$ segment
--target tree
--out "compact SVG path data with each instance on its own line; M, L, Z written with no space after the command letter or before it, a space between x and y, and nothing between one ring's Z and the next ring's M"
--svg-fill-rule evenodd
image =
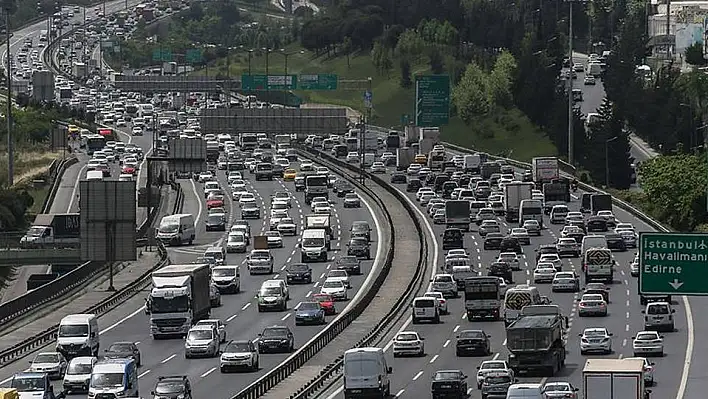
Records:
M395 54L400 57L406 59L411 62L414 62L420 58L426 46L421 36L414 30L409 29L403 32L399 37L395 50Z
M497 58L488 80L488 102L495 105L503 108L507 108L513 105L513 99L512 88L517 67L516 62L512 54L507 51L503 51Z
M685 58L687 63L697 66L701 66L706 64L706 60L703 53L703 43L697 42L686 48L685 53Z
M346 37L345 38L342 45L342 50L346 56L347 63L347 67L350 68L350 55L353 49L353 45L351 39L352 38Z
M400 83L399 83L402 88L409 88L412 86L411 75L411 69L410 62L405 58L400 58L400 73L401 71Z
M475 62L471 62L467 67L459 83L454 88L452 94L452 101L458 113L466 124L472 123L474 117L487 113L490 108L488 93L488 79L485 73Z
M583 165L590 173L595 182L604 182L608 176L610 187L624 189L629 188L631 181L633 159L630 153L631 147L629 141L629 134L624 128L624 122L611 102L606 98L598 110L599 119L590 123L589 142L585 152ZM602 163L597 161L602 159Z
M431 72L435 74L439 74L443 73L445 66L444 62L443 57L439 49L435 46L431 46L429 52L429 63L431 70Z

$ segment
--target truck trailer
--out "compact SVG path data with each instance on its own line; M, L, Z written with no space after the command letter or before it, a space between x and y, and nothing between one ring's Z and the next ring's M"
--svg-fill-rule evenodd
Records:
M183 265L168 265L159 270L153 272L151 276L153 288L147 301L147 311L150 315L150 331L153 338L158 338L172 336L185 337L192 325L198 321L209 317L211 309L210 294L210 288L211 272L209 264L187 264Z
M401 171L405 171L411 164L415 158L416 153L414 148L410 147L404 147L400 148L397 148L396 153L396 166L397 170Z
M333 233L331 225L331 219L330 215L318 214L310 214L305 216L305 229L324 229L330 238L331 240L333 237Z
M552 182L554 180L560 178L559 161L557 157L536 157L532 159L532 175L537 189L541 190L543 188L543 184Z
M507 348L510 352L508 360L509 365L516 373L523 372L538 371L547 376L553 376L565 366L566 349L563 338L565 329L568 323L567 318L561 314L560 308L556 305L532 305L522 308L520 317L506 328Z
M449 200L445 202L445 223L448 228L460 228L462 231L469 232L471 220L470 215L470 202L467 200Z
M23 248L33 248L46 247L59 248L76 247L80 245L80 215L77 213L73 214L41 214L37 215L33 224L24 236L20 239L20 243Z
M644 371L644 361L641 359L587 359L583 371L582 390L584 399L648 399L650 391L645 388L643 375Z
M505 220L510 223L518 222L520 206L522 200L532 199L533 183L516 182L508 183L504 188L503 202L505 215Z

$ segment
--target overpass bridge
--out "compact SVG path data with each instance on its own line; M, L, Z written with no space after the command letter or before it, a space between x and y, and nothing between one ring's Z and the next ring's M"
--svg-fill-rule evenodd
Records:
M80 248L42 248L34 249L12 248L5 248L0 251L0 267L6 267L47 264L78 264L82 263L81 258L81 252Z

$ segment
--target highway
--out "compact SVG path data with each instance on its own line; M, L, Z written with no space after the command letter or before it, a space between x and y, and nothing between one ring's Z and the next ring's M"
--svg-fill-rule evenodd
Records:
M391 358L393 368L392 391L397 397L420 398L422 392L430 392L430 380L435 371L447 369L461 369L468 375L471 398L481 398L475 384L476 367L484 360L499 358L505 360L508 356L505 346L505 331L503 322L470 322L466 320L463 298L448 299L450 314L442 317L442 325L426 324L409 325L410 318L398 331L418 331L425 339L426 356L418 358ZM606 318L578 318L576 310L576 300L582 294L564 293L551 293L550 284L536 284L542 295L546 295L568 315L571 328L568 333L566 368L555 376L547 379L522 376L520 382L570 381L576 387L581 387L581 373L585 360L591 356L580 356L578 334L588 327L606 327L614 334L613 341L614 352L608 357L632 357L631 337L638 331L643 330L643 318L637 290L637 279L630 276L629 265L634 256L635 250L614 253L619 266L615 276L615 283L611 287L609 314ZM665 357L652 360L656 362L655 373L656 385L652 389L654 398L674 398L678 390L681 379L689 331L682 301L674 299L674 304L677 310L675 332L665 334ZM465 329L482 329L491 336L493 356L459 359L455 353L456 333ZM534 249L539 245L554 243L563 225L551 225L546 218L545 223L548 227L541 237L532 237L530 246L525 246L521 271L514 272L514 284L532 283L532 272L535 265ZM483 239L475 231L465 234L465 247L478 271L486 274L485 267L495 260L499 252L483 250ZM620 221L633 223L637 231L652 231L650 227L620 209L614 208L615 215ZM578 258L564 258L564 270L574 270L580 274L580 263ZM431 219L425 216L429 229L436 238L444 231L444 225L433 225ZM439 254L436 269L443 265L445 253L438 237L437 241ZM328 392L328 398L342 398L341 386L334 392ZM579 202L576 196L569 206L571 210L578 210ZM507 230L514 226L508 225L502 218L500 222ZM392 345L390 341L383 346L389 353ZM417 204L414 193L408 193L408 197ZM405 185L397 185L400 191L405 192Z

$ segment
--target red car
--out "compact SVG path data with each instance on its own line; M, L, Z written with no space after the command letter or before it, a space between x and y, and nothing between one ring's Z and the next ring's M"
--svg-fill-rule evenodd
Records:
M224 207L224 201L223 197L214 197L206 201L207 207L207 209L217 208L220 207Z
M124 166L121 173L124 174L128 174L135 175L136 171L137 170L133 167L129 166Z
M325 315L332 315L336 314L335 304L333 299L330 295L326 294L314 294L313 299L319 303L321 307L325 310Z

